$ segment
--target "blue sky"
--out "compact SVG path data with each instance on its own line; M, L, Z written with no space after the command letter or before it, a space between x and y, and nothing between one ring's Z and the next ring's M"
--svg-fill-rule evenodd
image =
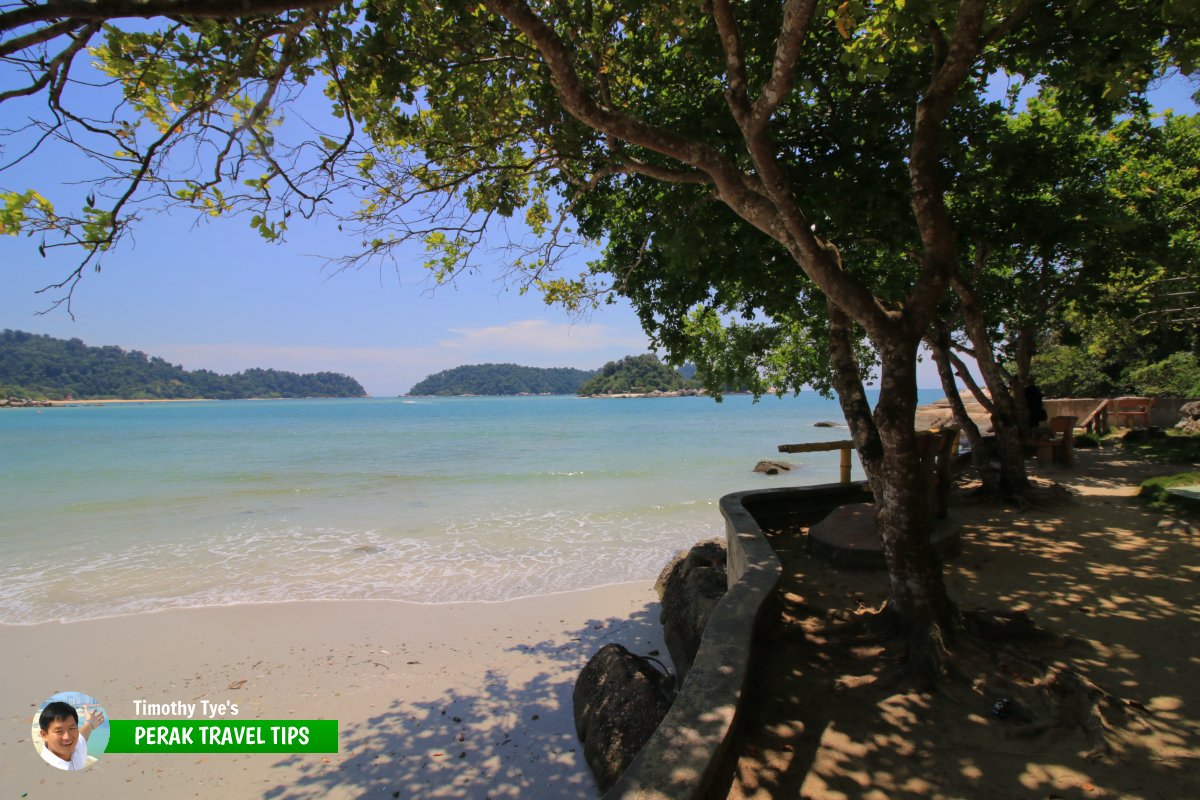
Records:
M432 289L424 277L419 251L396 269L334 272L326 262L353 249L356 240L330 223L307 223L295 217L286 243L266 244L241 216L198 224L192 214L147 216L131 240L104 258L102 274L88 274L74 294L74 320L62 309L43 314L51 299L36 290L65 276L74 265L69 253L58 251L43 260L33 239L0 236L0 327L141 350L191 369L204 368L226 373L257 366L305 372L328 370L350 374L374 396L398 395L428 374L463 364L501 362L591 369L622 356L646 351L650 344L628 304L605 306L583 321L545 304L533 293L522 295L502 281L500 269L462 278L454 285ZM60 150L42 158L0 175L0 189L39 188L57 202L87 194L87 184L71 184L88 166ZM1156 105L1194 114L1187 85L1177 81L1157 94ZM24 108L11 103L0 106L0 128L19 124ZM937 387L936 371L926 363L919 378L922 387Z

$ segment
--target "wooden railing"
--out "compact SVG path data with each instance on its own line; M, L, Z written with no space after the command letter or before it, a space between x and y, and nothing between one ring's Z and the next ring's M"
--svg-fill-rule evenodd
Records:
M1109 428L1108 411L1109 403L1109 399L1103 399L1088 413L1077 427L1082 427L1089 433L1103 434L1108 432Z
M840 469L840 483L845 484L850 484L851 468L851 454L854 444L852 440L829 442L819 442L796 444L786 444L777 446L780 453L793 453L820 452L836 450L841 450Z

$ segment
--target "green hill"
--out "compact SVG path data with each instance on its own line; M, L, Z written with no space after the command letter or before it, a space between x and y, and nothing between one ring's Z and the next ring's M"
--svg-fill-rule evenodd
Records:
M411 396L505 395L535 394L576 394L583 383L596 372L570 368L543 368L527 367L510 363L498 364L486 364L461 366L431 375L413 386L407 394Z
M328 372L304 374L268 369L252 369L231 375L222 375L206 370L190 371L139 351L126 351L116 346L90 347L78 339L67 340L5 329L0 335L0 395L55 399L175 399L202 398L220 399L330 397L364 397L367 393L357 381L343 374Z
M651 354L628 356L616 362L608 362L596 376L580 387L579 394L589 396L619 394L642 394L656 392L674 392L698 389L698 382L686 379L674 370L660 362L658 358Z

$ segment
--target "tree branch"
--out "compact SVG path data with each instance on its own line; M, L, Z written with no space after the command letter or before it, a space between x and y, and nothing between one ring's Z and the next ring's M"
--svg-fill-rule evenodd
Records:
M84 24L80 19L70 18L44 27L0 44L0 57L6 57L23 50L48 41L75 29L79 28Z
M995 412L995 408L989 396L980 387L961 358L952 350L948 350L947 354L958 376L968 388L979 403L991 414Z
M0 13L0 32L10 32L27 25L69 19L80 21L102 22L123 18L181 17L195 19L228 19L258 16L272 16L283 12L302 8L311 11L331 9L341 5L344 0L48 0L42 4L27 5L9 12Z
M725 55L728 87L725 92L726 101L739 127L746 128L750 122L751 109L748 97L748 79L745 64L745 56L737 23L728 0L711 0L712 13Z
M1006 18L995 26L984 35L983 44L988 45L1012 32L1015 28L1022 24L1042 0L1022 0L1019 6Z
M786 0L783 11L783 19L774 57L771 75L754 104L752 114L756 126L766 125L776 109L792 90L794 85L794 73L816 9L816 0Z
M745 102L744 91L734 91L745 79L743 70L740 78L731 74L731 90L726 94L762 187L762 193L770 202L774 212L773 224L763 230L786 247L807 275L842 309L864 325L870 334L879 335L894 325L892 317L873 294L846 271L836 248L816 236L798 204L786 173L779 161L767 127L769 116L754 118ZM807 33L809 17L803 15L804 8L798 3L789 3L792 13L786 13L777 46L776 67L780 66L780 51L784 53L782 64L794 68ZM732 9L725 0L714 0L713 12L718 28L722 29L721 42L726 51L727 68L733 71L741 69L744 59ZM776 90L791 83L790 69L787 75L778 74L771 76ZM781 96L759 107L766 114L781 100ZM730 202L731 208L741 214L740 210Z
M924 95L918 105L911 142L909 168L912 191L911 203L924 251L922 271L908 297L905 312L914 337L922 334L935 313L955 264L956 248L955 227L947 210L939 178L941 155L941 128L953 103L954 95L968 77L982 46L982 28L986 13L987 0L961 0L949 46L940 62L936 65Z
M709 185L713 182L707 174L693 170L679 170L650 164L627 156L619 163L597 169L586 183L582 184L584 189L593 189L605 178L620 175L638 174L668 183L703 185Z
M13 98L34 95L53 83L57 86L56 94L61 93L61 89L65 82L65 76L69 71L72 60L87 44L100 28L99 24L94 23L81 28L78 33L72 35L72 43L49 62L40 76L29 86L0 93L0 103Z

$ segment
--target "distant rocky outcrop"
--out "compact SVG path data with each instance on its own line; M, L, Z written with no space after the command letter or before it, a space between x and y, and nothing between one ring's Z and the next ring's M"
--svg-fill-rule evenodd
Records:
M17 397L10 397L8 398L0 398L0 408L17 408L40 407L49 407L53 405L51 402Z
M1194 401L1183 404L1180 409L1181 418L1175 427L1187 433L1200 434L1200 401Z
M827 428L833 428L842 427L839 423L831 421L819 421L814 423L814 427Z
M769 475L775 475L781 472L787 472L792 469L792 465L788 462L773 460L763 460L758 462L753 471L759 473L763 473Z
M680 552L662 571L655 587L661 602L661 620L664 630L664 637L681 684L694 660L711 613L727 589L726 550L724 542L715 539L699 543L687 551Z
M674 682L670 676L658 670L649 659L632 653L619 644L606 644L591 658L578 677L573 692L574 717L577 735L583 746L585 759L602 793L611 788L647 742L667 713L674 698Z

